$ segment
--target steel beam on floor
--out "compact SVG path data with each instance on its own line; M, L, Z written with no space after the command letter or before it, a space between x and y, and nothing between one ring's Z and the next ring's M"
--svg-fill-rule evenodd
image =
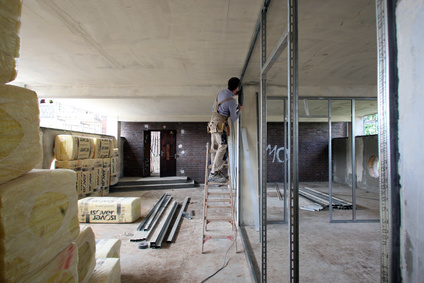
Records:
M172 229L167 239L167 242L170 243L174 242L174 238L176 233L176 231L182 218L183 212L184 212L189 200L189 197L187 196L182 203L182 205L179 213L176 220L175 221Z

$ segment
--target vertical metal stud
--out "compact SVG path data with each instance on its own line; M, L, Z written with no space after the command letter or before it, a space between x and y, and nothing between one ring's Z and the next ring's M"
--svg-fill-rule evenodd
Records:
M329 222L333 221L332 220L332 129L331 108L331 99L329 99L328 102L328 157L329 169L328 167L329 173L329 205Z
M396 1L376 0L377 43L378 55L378 97L379 129L379 149L380 171L380 203L381 263L380 274L381 282L401 282L400 265L400 239L400 210L399 181L397 163L397 114L397 71L396 67L397 61L395 15L395 11Z
M267 156L266 152L267 138L267 115L266 102L267 104L266 95L266 75L261 72L261 79L260 83L261 93L260 102L261 106L260 121L260 134L261 132L260 141L260 173L259 177L260 181L260 185L259 189L260 193L260 228L261 250L261 282L266 282L267 278L267 197L266 193L267 189ZM261 56L260 64L261 70L266 60L266 16L267 8L263 8L261 15Z
M299 100L298 91L298 5L297 0L288 0L289 43L288 54L289 61L288 78L289 84L288 95L288 99L290 106L290 116L292 127L292 132L289 131L290 138L292 141L292 148L290 148L291 156L291 177L290 190L289 239L290 256L289 267L289 278L290 282L299 282L299 183L298 160L298 133L299 129L298 124L298 98Z
M356 128L355 119L356 114L355 107L355 101L353 98L351 101L351 149L352 171L352 220L356 222L356 143L355 126Z

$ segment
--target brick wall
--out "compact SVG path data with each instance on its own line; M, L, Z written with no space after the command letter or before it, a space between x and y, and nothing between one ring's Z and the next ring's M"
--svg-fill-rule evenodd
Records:
M328 123L299 123L299 181L328 181ZM283 123L268 123L268 134L267 161L268 171L267 182L282 182L283 178L285 154L283 135ZM347 133L346 123L333 123L332 128L332 138L339 137L345 137Z
M153 123L131 122L121 122L121 135L124 139L124 176L143 176L144 144L143 145L144 131L149 130L175 130L177 134L176 138L178 159L177 160L177 176L186 176L199 183L204 183L205 149L206 143L210 141L210 136L206 130L207 122L183 123ZM327 123L299 123L299 177L300 181L328 181L328 136ZM268 182L282 182L283 174L284 147L283 136L283 123L268 123ZM332 137L346 137L346 123L334 123L332 127Z

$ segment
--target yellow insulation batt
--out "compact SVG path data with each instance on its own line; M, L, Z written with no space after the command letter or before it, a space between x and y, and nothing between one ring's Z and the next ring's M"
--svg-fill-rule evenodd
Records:
M79 221L83 223L131 223L138 219L141 215L141 198L137 197L89 197L78 200L78 213Z
M89 283L121 283L121 275L120 258L104 258L102 259L96 259L96 266L92 276Z
M14 86L4 85L0 87L0 184L18 177L33 169L36 165L42 161L42 148L40 143L39 130L39 112L37 94L30 90Z
M120 256L121 240L117 239L99 239L101 240L96 240L96 258L120 258Z
M55 168L58 169L68 169L73 170L76 174L76 182L75 187L76 191L78 194L79 196L81 193L81 188L82 182L81 184L82 178L81 173L81 165L79 160L69 161L57 161L56 159L55 164Z
M20 42L19 33L21 22L20 20L21 16L22 0L10 0L6 1L2 0L0 3L0 84L4 84L12 81L16 78L17 72L16 68L17 66L16 61L19 56L20 46Z
M71 283L72 282L78 283L78 249L76 243L71 243L70 245L53 259L45 266L43 268L19 281L20 282L30 283L39 282L63 282L63 283L67 282Z
M84 283L88 282L94 270L96 263L96 242L94 233L91 227L87 226L83 226L79 235L75 242L78 248L78 278L80 283Z
M113 147L113 143L111 139L101 138L93 138L94 146L94 157L92 158L106 158L111 157L111 151Z
M111 158L107 158L103 159L103 167L102 186L102 196L105 196L109 194L110 179L111 167L110 169L111 163Z
M14 282L47 264L74 241L78 236L80 231L79 227L77 205L77 195L75 189L75 172L66 169L44 170L34 169L19 178L0 185L0 282L7 280Z
M95 180L95 178L94 173L95 175L94 166L95 162L94 159L87 159L83 160L80 160L82 174L81 172L82 182L81 191L81 195L87 195L92 193Z
M57 135L55 139L55 148L54 146L55 157L57 160L64 161L82 159L89 159L93 157L94 153L94 143L92 138L88 137L69 135Z
M114 148L113 151L111 159L111 171L110 184L111 186L117 184L119 181L120 172L119 167L119 153L118 148Z
M103 195L102 191L102 187L103 169L103 159L94 159L94 175L93 194L91 195L96 196L101 196Z

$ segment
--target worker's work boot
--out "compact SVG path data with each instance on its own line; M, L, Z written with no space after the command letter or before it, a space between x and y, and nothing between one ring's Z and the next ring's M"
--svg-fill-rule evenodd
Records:
M218 170L218 175L219 175L227 180L229 179L228 175L224 174L222 170L220 170L219 172Z
M218 183L223 183L227 182L227 179L219 174L219 172L211 173L213 172L211 172L208 177L208 181Z

